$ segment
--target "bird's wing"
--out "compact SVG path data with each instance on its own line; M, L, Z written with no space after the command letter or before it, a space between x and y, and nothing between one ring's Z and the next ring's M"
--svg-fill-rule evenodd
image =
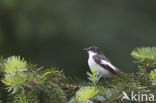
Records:
M106 56L99 54L101 55L97 55L98 57L99 58L103 60L107 60L106 61L111 63L111 62Z
M104 57L100 55L95 55L97 56L93 56L93 58L97 64L98 64L112 73L116 74L120 74L124 73L122 72L116 67L111 64L111 62L106 60L108 58L104 59L106 58L102 58Z

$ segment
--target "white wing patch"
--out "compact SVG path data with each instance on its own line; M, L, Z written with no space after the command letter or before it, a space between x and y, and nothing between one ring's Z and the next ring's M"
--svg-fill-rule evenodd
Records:
M111 63L104 60L101 60L101 62L102 64L110 66L114 71L116 71L116 67L111 64Z

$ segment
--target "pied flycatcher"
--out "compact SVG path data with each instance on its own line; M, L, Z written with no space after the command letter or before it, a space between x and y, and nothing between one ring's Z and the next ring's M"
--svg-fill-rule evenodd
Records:
M103 53L100 49L101 48L95 47L97 46L93 46L91 47L83 49L88 52L89 55L88 64L90 68L90 70L93 72L96 68L98 71L100 76L104 77L108 78L106 77L110 77L114 74L119 75L125 74L123 72L118 69L118 68L113 65L112 64L110 60L106 57L105 57Z

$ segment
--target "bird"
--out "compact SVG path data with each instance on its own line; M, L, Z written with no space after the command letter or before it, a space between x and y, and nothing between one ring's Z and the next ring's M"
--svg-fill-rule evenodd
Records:
M89 55L88 62L89 67L92 72L95 70L97 70L99 75L105 78L108 78L113 76L114 75L124 75L125 73L120 70L115 66L113 65L109 59L105 56L104 55L104 54L100 48L95 46L90 46L92 47L86 48L85 47L84 51L88 52Z

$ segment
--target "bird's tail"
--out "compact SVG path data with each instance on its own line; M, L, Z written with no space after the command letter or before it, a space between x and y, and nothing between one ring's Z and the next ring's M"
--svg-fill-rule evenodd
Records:
M117 68L117 73L116 71L117 75L127 75L125 73L118 69Z
M124 72L120 71L119 74L120 75L126 75Z

